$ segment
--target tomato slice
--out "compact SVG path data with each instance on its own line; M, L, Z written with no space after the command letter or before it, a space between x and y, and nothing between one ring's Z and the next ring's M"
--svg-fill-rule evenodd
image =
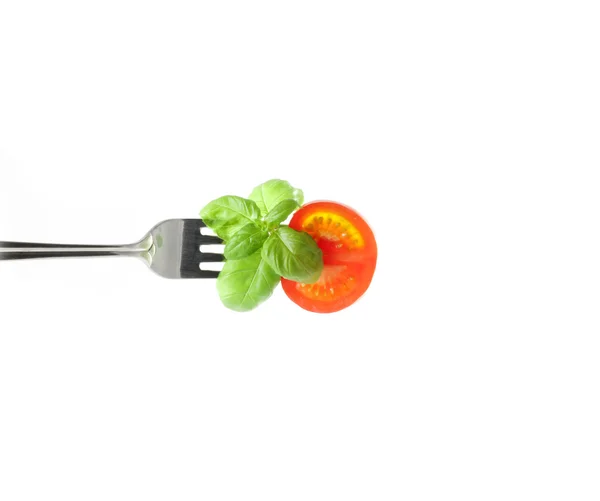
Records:
M294 214L289 226L299 231L304 231L310 234L322 250L325 264L324 270L318 282L314 284L302 284L281 278L283 289L290 299L306 310L319 313L330 313L339 311L355 303L366 291L370 285L375 271L377 259L377 244L372 230L363 218L355 211L349 207L335 202L321 201L307 204Z

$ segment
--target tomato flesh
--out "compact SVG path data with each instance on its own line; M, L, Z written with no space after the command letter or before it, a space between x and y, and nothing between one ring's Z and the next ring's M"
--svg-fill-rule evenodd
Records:
M319 313L329 313L339 311L353 304L366 292L372 280L377 260L377 245L372 231L364 219L352 209L344 205L333 202L315 202L303 206L293 217L289 227L309 233L317 243L323 252L324 262L324 270L318 282L314 284L304 284L282 279L283 288L290 299L306 310Z

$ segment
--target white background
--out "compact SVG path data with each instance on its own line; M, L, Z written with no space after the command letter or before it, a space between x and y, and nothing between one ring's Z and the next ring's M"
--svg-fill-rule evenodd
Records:
M137 239L159 219L195 216L208 200L226 194L247 195L255 185L276 176L304 189L308 200L333 199L353 206L371 222L381 248L378 270L370 291L353 307L334 316L311 315L288 301L282 291L253 313L238 315L222 308L212 282L166 282L129 260L0 263L0 500L446 500L597 500L600 496L600 184L600 19L595 1L413 2L354 1L254 2L22 2L0 1L0 239L117 244Z

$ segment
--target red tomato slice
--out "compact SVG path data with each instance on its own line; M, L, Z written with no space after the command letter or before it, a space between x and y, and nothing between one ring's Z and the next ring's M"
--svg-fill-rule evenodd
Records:
M330 313L339 311L355 303L367 290L372 280L375 271L377 258L377 245L373 232L364 219L351 208L334 202L323 201L307 204L294 214L289 226L298 231L304 231L310 234L322 250L325 264L324 270L318 282L314 284L302 284L281 278L283 289L290 299L306 310L319 313Z

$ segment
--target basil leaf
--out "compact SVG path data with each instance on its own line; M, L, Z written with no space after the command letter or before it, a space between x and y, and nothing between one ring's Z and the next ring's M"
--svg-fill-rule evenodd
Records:
M254 224L248 224L238 231L227 243L224 250L225 259L234 260L241 259L249 256L258 250L263 244L268 237L268 232L259 227Z
M200 212L200 216L208 226L221 238L226 241L230 239L235 233L248 224L260 221L261 216L260 209L254 201L235 196L225 196L217 199L206 205Z
M306 232L299 232L287 226L283 226L273 233L264 244L262 251L262 257L278 274L290 280L303 283L315 283L319 278L323 269L323 257L322 252L313 239Z
M286 199L281 202L275 206L272 210L268 212L267 216L265 217L265 221L270 225L277 225L283 222L296 210L300 207L299 203L295 200L291 199Z
M262 259L261 252L259 251L243 259L226 262L217 280L217 289L222 302L228 308L240 312L250 311L271 297L273 292L280 281L280 276Z
M295 200L301 206L304 202L304 196L302 191L294 188L286 181L274 179L255 187L249 198L256 202L263 216L268 214L277 204L284 200L289 199Z

